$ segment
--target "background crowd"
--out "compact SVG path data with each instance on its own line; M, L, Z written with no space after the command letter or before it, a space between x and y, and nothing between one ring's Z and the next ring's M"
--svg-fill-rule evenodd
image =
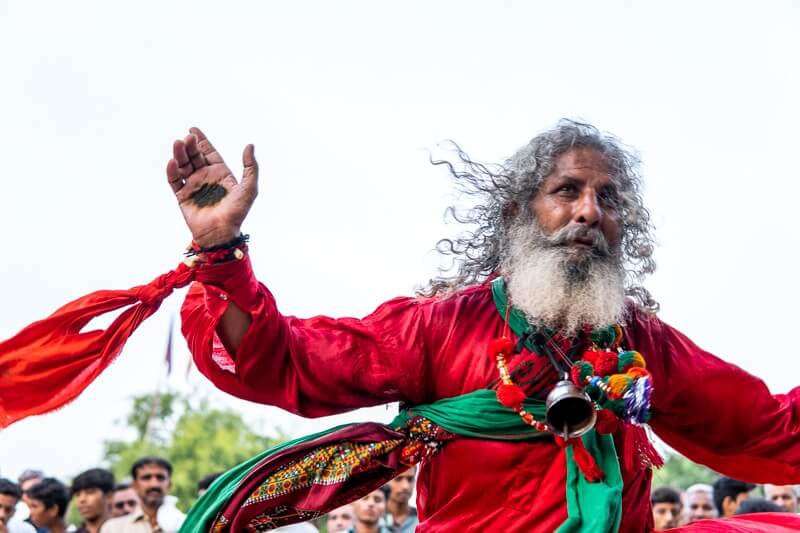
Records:
M23 472L17 481L0 478L0 533L63 533L69 531L80 533L175 533L180 527L186 515L177 507L177 498L170 495L173 466L165 458L150 456L139 458L130 466L130 478L117 482L111 471L101 468L93 468L79 474L67 484L40 471L31 469ZM760 512L798 512L798 491L796 486L757 485L722 476L711 484L697 483L683 489L666 486L654 488L651 495L655 530L660 531L705 519ZM383 487L350 504L337 509L317 521L280 528L276 531L303 533L326 532L383 533L412 533L418 522L416 509L411 504L417 468L412 468L393 479ZM197 481L197 497L204 493L220 473L209 473Z
M794 486L780 486L768 484L761 486L722 476L711 484L696 483L683 490L667 486L655 487L651 494L651 499L655 529L661 531L700 520L744 514L764 512L781 512L798 513L798 488Z
M177 498L170 495L173 467L169 461L161 457L149 456L140 458L130 466L130 479L117 483L112 472L102 468L93 468L79 474L67 484L40 471L31 469L23 472L16 482L0 477L0 533L176 533L186 516L177 506ZM335 510L317 521L280 528L276 531L303 533L325 532L384 533L412 533L418 522L416 510L410 503L415 481L416 469L412 468L396 477L383 487L350 504ZM201 496L221 473L209 473L197 482L197 497Z

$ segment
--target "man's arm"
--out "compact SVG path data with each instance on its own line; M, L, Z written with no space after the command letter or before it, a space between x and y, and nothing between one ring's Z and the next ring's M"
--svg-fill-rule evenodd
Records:
M182 330L199 370L220 389L247 400L274 405L305 416L324 416L360 407L402 400L417 403L425 401L427 370L423 309L427 304L412 298L400 298L384 303L373 313L362 319L319 316L307 319L281 315L269 290L255 280L248 257L238 261L201 267L198 272L198 282L189 291L182 309ZM222 340L219 324L233 303L250 317L250 325L239 341L235 354L230 352Z
M699 348L683 334L656 319L651 319L648 334L639 339L644 346L641 351L647 360L645 349L652 350L654 357L647 362L654 384L652 427L664 441L694 461L708 466L724 474L751 482L789 484L800 482L800 387L787 394L773 395L761 380Z
M400 400L419 401L423 393L424 359L423 335L417 302L412 299L400 299L383 305L373 314L361 320L321 317L305 320L281 315L270 293L254 277L248 257L215 265L201 264L196 271L197 284L190 291L182 311L183 329L198 368L222 390L249 400L276 405L305 416L321 416L359 407ZM252 145L245 148L243 156L244 174L238 182L200 129L192 128L190 136L174 142L173 157L167 164L167 177L195 243L202 248L222 245L239 236L241 225L256 197L258 172Z

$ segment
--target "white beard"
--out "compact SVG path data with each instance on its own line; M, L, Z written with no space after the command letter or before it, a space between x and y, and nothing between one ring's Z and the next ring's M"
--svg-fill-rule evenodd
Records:
M573 336L585 325L595 328L624 322L626 311L626 302L624 284L624 271L621 265L619 252L608 252L605 240L599 231L590 232L601 249L605 247L606 255L593 253L588 249L578 249L557 244L576 230L561 229L552 236L547 236L533 217L523 215L517 219L509 230L509 245L500 269L506 281L511 300L514 306L524 312L532 324L558 329L564 335Z

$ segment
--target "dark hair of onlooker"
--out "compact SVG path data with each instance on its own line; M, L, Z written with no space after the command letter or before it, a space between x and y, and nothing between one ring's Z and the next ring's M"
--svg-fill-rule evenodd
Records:
M771 501L761 498L749 498L742 502L737 510L734 514L736 515L752 513L775 512L787 512L784 508Z
M22 493L20 487L15 483L5 478L0 478L0 494L13 497L19 500Z
M109 470L98 468L93 468L82 473L75 477L71 486L71 495L73 496L80 491L90 489L99 489L105 494L109 494L113 491L115 482L113 474Z
M391 492L391 488L389 484L388 483L383 485L380 489L383 493L386 500L388 501Z
M651 493L651 504L664 503L668 503L681 504L682 502L680 492L673 488L669 487L659 487Z
M207 475L198 481L197 486L197 491L203 490L207 490L214 481L225 472L216 472Z
M54 478L45 478L25 492L30 499L37 500L43 503L46 509L50 508L54 505L58 507L58 516L63 518L66 511L70 496L68 489L63 483Z
M172 465L164 458L152 456L148 456L139 459L131 466L131 476L133 480L137 480L137 471L141 468L148 465L156 465L166 470L170 478L172 474Z
M723 512L722 504L726 497L736 500L739 494L752 491L757 485L737 480L726 476L722 476L713 483L713 496L715 507L721 516Z
M124 482L115 485L113 491L115 492L130 489L132 484Z

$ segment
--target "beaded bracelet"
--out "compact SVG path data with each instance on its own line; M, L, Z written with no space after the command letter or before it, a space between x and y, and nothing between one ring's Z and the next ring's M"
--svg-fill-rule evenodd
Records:
M199 261L206 264L216 264L236 260L241 260L248 251L248 247L247 243L250 237L248 234L240 234L240 235L225 243L208 247L202 247L193 241L184 254L187 258L186 262L189 266L193 266Z

